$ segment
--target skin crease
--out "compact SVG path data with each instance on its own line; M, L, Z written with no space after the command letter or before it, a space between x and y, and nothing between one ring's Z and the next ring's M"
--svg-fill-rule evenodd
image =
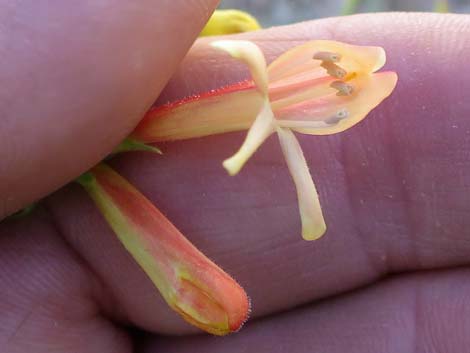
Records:
M112 164L158 206L201 249L236 278L253 298L253 318L240 333L220 340L203 335L176 339L161 334L183 334L195 332L165 306L151 285L117 241L84 193L75 185L51 196L44 207L25 220L0 223L0 311L0 342L7 352L132 352L128 328L135 327L149 331L134 348L136 352L214 352L303 352L307 351L338 352L463 352L470 343L469 287L468 282L470 211L468 154L470 141L469 103L466 94L470 88L465 65L470 49L467 39L470 31L469 16L412 14L375 14L317 21L241 36L256 40L271 59L289 47L311 39L334 39L360 44L382 45L388 53L388 68L398 72L400 82L394 94L359 125L342 134L325 137L299 136L320 195L329 232L317 242L308 243L301 240L295 193L277 142L271 138L255 155L238 177L229 178L219 163L236 150L243 138L243 132L160 145L166 154L160 156L138 153L117 157ZM210 56L204 42L192 50L160 98L161 102L246 77L246 72L224 55Z

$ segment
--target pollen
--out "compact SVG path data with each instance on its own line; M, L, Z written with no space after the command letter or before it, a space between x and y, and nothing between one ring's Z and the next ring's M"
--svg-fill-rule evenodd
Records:
M329 125L334 125L341 121L349 116L349 111L345 108L341 108L343 109L338 110L334 115L326 119L324 122Z
M341 59L341 55L337 53L329 52L321 51L323 52L318 52L313 55L313 59L318 60L320 60L326 62L330 62L335 63L340 61Z
M343 79L347 74L346 70L345 70L331 61L324 61L319 65L324 68L330 76L340 79Z
M330 86L338 91L336 95L339 96L351 96L354 91L354 86L353 86L342 81L338 80L331 83Z
M348 117L349 115L349 111L345 108L343 108L338 111L337 110L336 117L339 119L343 119Z

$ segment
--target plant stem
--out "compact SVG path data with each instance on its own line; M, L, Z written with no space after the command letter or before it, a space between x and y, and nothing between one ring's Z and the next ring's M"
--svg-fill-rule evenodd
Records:
M447 0L436 0L434 8L434 12L441 13L448 13L449 11L449 4Z
M358 9L358 8L362 2L362 0L345 0L341 13L343 15L351 15L356 13Z

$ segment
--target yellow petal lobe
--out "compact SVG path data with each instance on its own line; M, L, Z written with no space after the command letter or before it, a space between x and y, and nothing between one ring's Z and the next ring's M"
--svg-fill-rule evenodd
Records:
M268 72L270 84L280 80L293 77L301 74L316 75L323 71L321 67L322 60L314 58L317 53L332 53L337 54L340 58L339 62L335 62L348 72L365 73L367 74L375 72L385 64L386 58L383 48L372 46L358 46L335 41L323 40L314 40L295 47L289 50L280 56L269 65Z
M388 96L392 93L397 83L397 75L393 72L382 72L371 75L362 75L350 81L355 87L354 91L349 97L333 95L319 100L308 100L282 109L275 112L278 125L284 127L289 127L298 132L314 135L328 135L342 132L350 128L358 123L365 118L370 111L378 105Z
M267 96L268 92L268 77L266 69L266 63L264 55L257 45L250 41L238 40L221 40L212 42L211 45L215 48L225 51L233 57L243 62L248 66L254 82L257 87L264 96Z
M274 119L272 111L268 100L265 100L264 106L248 131L246 138L239 150L234 155L223 162L223 165L230 175L235 175L239 172L246 162L258 148L274 131L273 119Z
M225 35L245 32L254 31L260 29L261 27L255 17L246 12L234 9L228 9L224 10L215 10L203 29L200 34L200 36L206 36Z
M318 195L307 165L306 161L299 143L292 131L284 128L277 128L277 133L280 141L281 147L296 188L302 227L302 237L306 240L315 240L321 237L326 232L326 227L321 208Z

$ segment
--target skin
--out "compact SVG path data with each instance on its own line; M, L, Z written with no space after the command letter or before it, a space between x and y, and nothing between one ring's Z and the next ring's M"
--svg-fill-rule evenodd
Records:
M1 20L0 36L2 61L0 99L2 116L0 139L3 143L2 162L0 169L0 218L62 186L100 160L129 133L154 101L187 51L216 5L218 1L170 1L148 0L130 2L125 0L81 1L50 0L46 3L33 0L17 2L0 0Z
M394 94L358 126L342 134L325 137L301 137L301 142L318 188L329 230L322 239L309 243L302 241L294 190L277 142L271 138L256 154L238 177L229 178L219 163L234 152L243 139L243 132L160 145L164 156L136 153L116 157L111 164L159 207L191 241L235 277L250 294L253 304L252 320L238 334L220 339L198 334L168 309L152 286L113 235L80 187L72 185L50 196L36 212L25 219L0 223L0 344L6 352L195 352L275 352L463 352L470 344L470 287L469 194L470 106L467 95L470 79L466 65L469 49L470 20L468 16L415 14L376 14L318 21L244 35L260 44L269 59L301 42L320 38L384 46L389 57L387 68L398 72L400 82ZM8 178L26 174L22 162L38 158L72 158L62 169L30 169L40 174L34 184L14 184L10 193L28 202L60 185L108 153L139 119L128 111L140 112L164 84L146 84L136 93L134 78L119 72L124 67L108 65L108 71L95 78L105 95L94 105L85 105L78 118L93 128L86 130L91 142L75 146L84 136L63 140L43 125L20 133L58 138L57 143L15 154L20 159L1 172ZM192 49L160 96L160 103L246 77L246 71L226 56L214 53L203 41ZM67 110L68 100L32 104L31 110L47 111L51 123L62 124L64 116L49 113ZM125 104L128 110L116 106L118 99L102 88L121 74L120 88L131 94ZM164 54L154 50L141 70L147 81L156 75L155 66L148 63ZM147 38L154 36L158 22L141 29ZM30 115L13 115L23 124L35 124ZM4 135L17 146L24 143L24 136ZM108 144L98 135L100 126L106 126ZM97 92L76 91L80 98ZM109 111L118 123L109 125ZM146 1L147 11L151 11L155 2ZM63 125L64 134L77 134ZM30 97L26 86L21 96ZM4 159L12 160L4 148ZM135 45L124 40L120 46ZM74 66L58 70L73 71Z

